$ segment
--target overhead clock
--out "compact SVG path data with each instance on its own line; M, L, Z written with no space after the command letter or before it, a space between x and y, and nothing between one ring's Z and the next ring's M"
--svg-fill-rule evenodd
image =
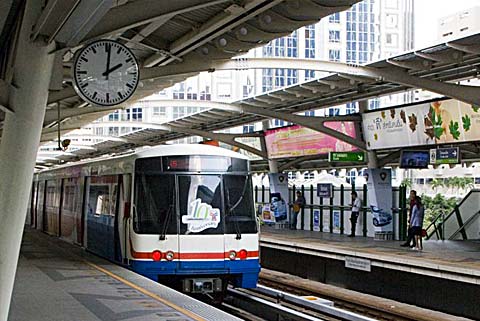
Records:
M73 81L75 90L82 99L94 104L104 106L113 106L125 102L135 91L139 82L139 71L138 64L135 57L129 48L120 43L110 40L99 40L89 44L83 48L76 54L73 67Z

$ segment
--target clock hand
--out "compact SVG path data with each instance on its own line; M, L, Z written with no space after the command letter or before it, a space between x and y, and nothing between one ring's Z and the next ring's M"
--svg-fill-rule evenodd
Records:
M118 69L124 65L121 63L118 64L111 68L106 70L103 74L102 72L102 76L107 76L107 80L108 79L108 75L114 71Z
M106 46L107 51L107 55L106 70L102 75L106 76L106 80L110 79L109 78L108 76L109 74L108 70L110 69L110 63L111 49L111 45L107 43Z

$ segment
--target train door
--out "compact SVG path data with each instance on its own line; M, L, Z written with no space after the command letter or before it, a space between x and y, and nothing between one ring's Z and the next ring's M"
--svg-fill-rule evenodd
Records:
M131 196L131 174L124 174L119 177L119 186L118 207L115 230L117 234L115 240L115 255L118 261L126 264L128 263L126 250L128 249L127 242L129 238L129 230L130 216L131 202L130 204Z
M38 192L36 208L37 223L36 226L37 229L44 230L45 220L45 197L46 181L39 181L38 186Z
M115 222L115 215L117 208L118 186L118 176L113 175L109 176L91 176L88 191L86 212L87 226L87 248L91 251L108 259L115 260L115 247L114 242L115 234L114 230Z
M179 175L177 179L180 222L179 245L180 270L207 270L213 272L225 269L224 224L222 218L222 181L220 175Z
M35 183L36 182L32 183L31 188L29 195L29 201L27 209L27 214L25 220L25 225L30 226L30 228L33 224L33 217L34 201L34 197Z
M61 180L50 180L46 182L45 210L44 231L48 234L58 236L58 229L59 217L61 189Z
M61 226L61 233L60 237L72 243L77 242L78 238L77 234L79 229L81 213L82 197L82 186L80 183L80 177L72 177L64 179L63 195L62 197L61 218L60 222Z

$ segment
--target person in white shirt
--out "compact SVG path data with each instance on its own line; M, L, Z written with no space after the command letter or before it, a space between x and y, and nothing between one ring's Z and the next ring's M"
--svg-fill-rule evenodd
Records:
M355 235L356 225L360 210L362 206L362 203L358 196L357 192L353 191L351 194L352 200L352 202L351 207L352 205L350 221L351 221L351 234L347 236L352 237L356 236Z

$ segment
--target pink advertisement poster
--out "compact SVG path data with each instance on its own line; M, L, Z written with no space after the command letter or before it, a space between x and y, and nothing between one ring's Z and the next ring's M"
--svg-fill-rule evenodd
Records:
M326 154L332 151L336 151L340 152L347 151L354 151L356 148L342 141L330 136L299 125L267 130L265 134L265 139L269 158L281 158L296 157L310 155ZM326 122L325 126L354 138L356 137L355 132L355 127L353 122Z

